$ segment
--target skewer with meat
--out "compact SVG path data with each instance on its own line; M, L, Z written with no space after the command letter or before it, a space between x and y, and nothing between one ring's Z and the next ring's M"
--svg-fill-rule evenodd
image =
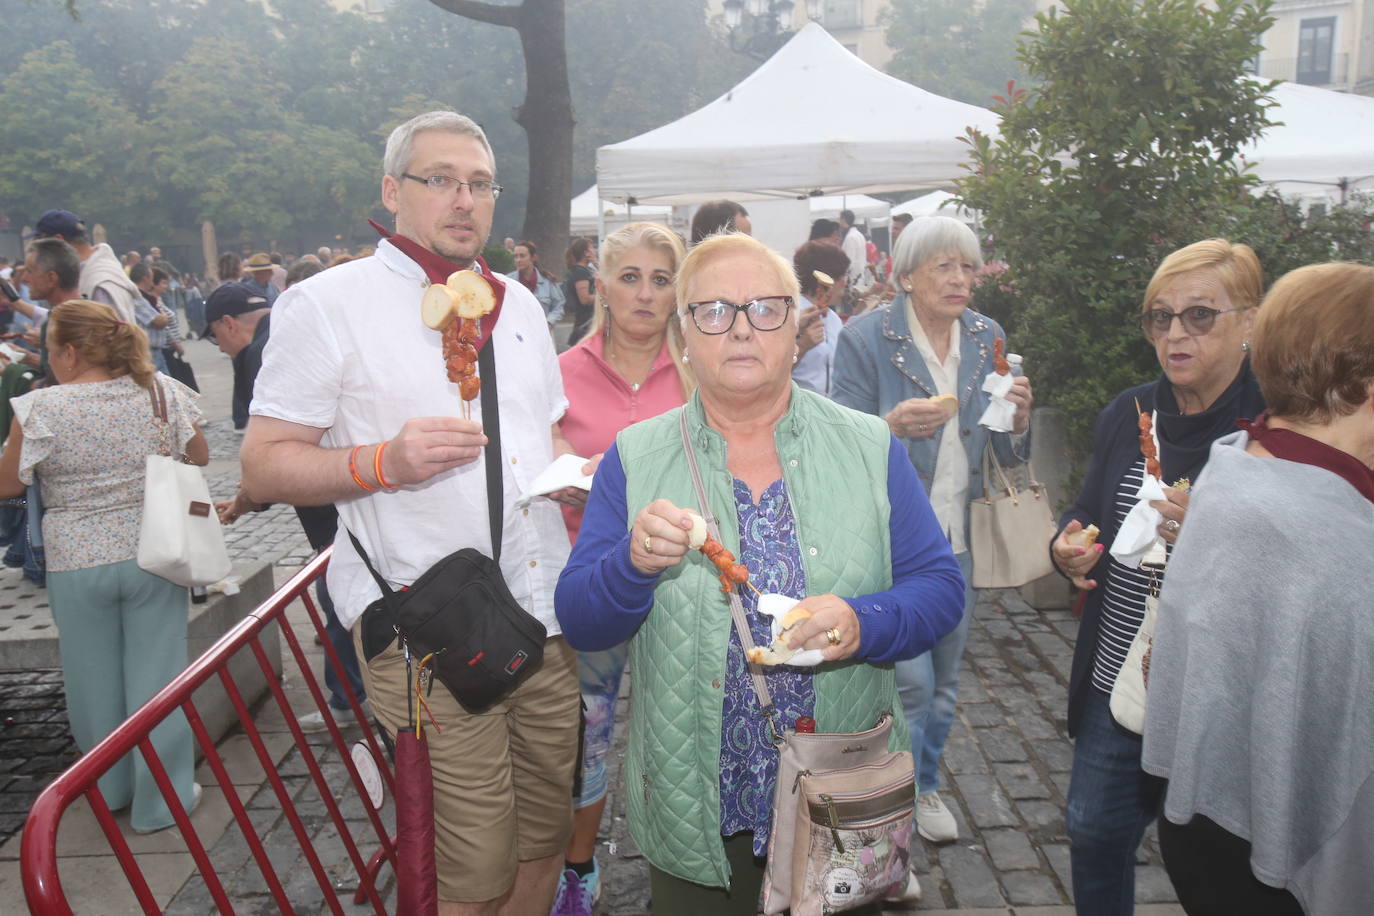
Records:
M1146 458L1145 473L1158 479L1162 479L1162 471L1152 433L1152 420L1150 414L1140 410L1138 421L1141 454Z
M430 284L421 302L422 318L427 326L442 332L442 352L447 378L458 386L463 403L463 417L470 418L471 403L480 393L481 383L477 373L477 344L480 339L480 318L495 309L495 299L489 285L481 276L470 270L462 270L450 275L444 284Z
M723 592L728 594L736 585L747 585L758 594L758 589L749 582L749 572L746 566L737 562L736 557L717 540L709 535L705 520L699 514L692 512L692 527L689 533L689 549L699 549L718 569Z
M995 338L993 348L994 370L998 375L1008 375L1012 367L1005 357L1005 338Z

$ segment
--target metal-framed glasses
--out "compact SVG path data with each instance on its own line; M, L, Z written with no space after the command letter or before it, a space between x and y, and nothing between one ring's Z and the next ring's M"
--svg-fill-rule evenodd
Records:
M1248 307L1237 307L1225 309L1216 309L1204 306L1192 306L1178 312L1161 309L1152 309L1144 312L1141 318L1141 326L1147 338L1152 339L1168 333L1176 317L1180 321L1186 334L1196 336L1206 335L1213 329L1217 315L1248 310Z
M425 185L430 191L441 194L452 193L456 195L461 187L466 186L474 199L483 200L495 200L504 189L490 180L484 179L465 181L445 175L434 175L423 177L409 173L402 173L402 177Z
M794 303L793 297L781 296L756 298L739 305L722 300L714 300L688 303L687 307L698 330L705 334L712 335L724 334L731 330L740 313L744 313L748 322L755 330L763 332L776 330L783 326Z

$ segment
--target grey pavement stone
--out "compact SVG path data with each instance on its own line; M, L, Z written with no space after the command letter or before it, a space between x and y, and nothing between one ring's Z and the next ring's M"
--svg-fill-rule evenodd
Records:
M1054 881L1046 875L1029 872L1013 872L1001 876L1008 900L1015 906L1034 906L1059 904L1062 898L1061 894Z
M983 832L982 838L990 858L999 872L1034 869L1041 868L1040 858L1023 831L1011 829L999 829Z
M1035 800L1029 800L1016 803L1016 808L1033 835L1040 839L1058 839L1067 838L1064 823L1064 811L1061 803Z
M1029 741L1034 757L1038 760L1052 773L1066 773L1071 771L1072 763L1072 747L1066 741L1060 740L1033 739Z
M995 703L969 703L961 705L960 712L972 727L978 728L1001 725L1005 723L1006 719L1001 709Z
M1136 867L1136 901L1143 903L1160 903L1175 902L1178 898L1162 865L1151 864Z
M1000 889L996 876L981 853L975 848L960 844L953 844L940 848L939 859L946 880L952 888L954 899L959 907L987 907L1003 905L1007 902Z
M1027 760L1027 753L1024 745L1019 736L1008 727L994 727L982 730L977 737L984 751L990 759L996 762L1022 762Z
M1072 897L1072 885L1070 847L1066 844L1045 844L1040 846L1040 850L1048 861L1061 886L1071 901Z
M993 765L996 775L1009 796L1015 800L1050 798L1052 793L1042 780L1040 775L1030 763L998 763Z
M942 760L946 768L952 773L986 775L991 772L988 762L982 753L976 740L969 738L950 738L946 743Z
M1010 801L992 776L971 775L955 776L953 781L962 799L970 812L973 823L979 829L1009 826L1019 826L1019 821Z

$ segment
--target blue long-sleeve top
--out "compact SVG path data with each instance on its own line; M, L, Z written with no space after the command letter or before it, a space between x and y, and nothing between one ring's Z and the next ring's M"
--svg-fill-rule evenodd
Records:
M889 521L893 586L885 591L858 596L840 596L855 610L860 626L860 644L854 659L882 663L912 658L929 650L961 621L964 599L964 580L904 447L893 437L889 453L887 484L891 509ZM644 575L631 564L625 473L614 445L605 455L597 471L578 537L555 591L555 609L567 643L579 651L604 650L630 639L650 611L659 574Z

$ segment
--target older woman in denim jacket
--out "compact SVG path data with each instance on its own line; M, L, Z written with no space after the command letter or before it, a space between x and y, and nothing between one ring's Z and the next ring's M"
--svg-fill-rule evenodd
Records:
M1006 398L1016 404L1013 433L993 433L978 422L991 397L981 387L993 367L994 340L1006 337L998 323L969 309L974 272L983 265L979 244L969 227L947 216L916 219L899 237L893 256L893 277L899 293L890 304L852 320L840 334L834 366L832 398L840 404L884 418L909 454L968 583L972 568L967 536L969 501L983 492L981 459L989 442L1003 464L1020 463L1029 457L1028 434L1032 393L1028 379L1018 376ZM974 602L973 588L966 585L963 622L928 653L896 665L897 680L917 767L919 832L931 842L951 842L957 838L957 823L938 793L939 763L954 715L960 665ZM958 398L957 411L935 401L942 394Z

